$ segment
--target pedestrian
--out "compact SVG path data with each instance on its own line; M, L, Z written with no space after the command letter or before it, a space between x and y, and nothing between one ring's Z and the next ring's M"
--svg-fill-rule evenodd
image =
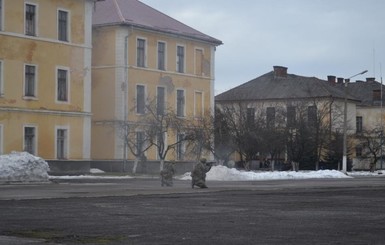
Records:
M162 169L160 173L161 179L161 186L173 186L173 176L175 173L174 162L167 162L164 167L163 170Z
M202 188L207 188L205 181L206 181L206 174L211 168L211 163L207 163L205 158L202 158L195 166L191 174L192 180L192 189L195 186Z

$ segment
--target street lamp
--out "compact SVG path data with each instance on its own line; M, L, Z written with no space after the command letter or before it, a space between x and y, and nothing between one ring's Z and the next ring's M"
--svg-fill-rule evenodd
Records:
M343 134L343 153L342 166L342 170L345 174L347 171L347 85L351 78L364 74L368 72L368 70L366 70L361 72L346 79L345 78L344 89L344 115Z

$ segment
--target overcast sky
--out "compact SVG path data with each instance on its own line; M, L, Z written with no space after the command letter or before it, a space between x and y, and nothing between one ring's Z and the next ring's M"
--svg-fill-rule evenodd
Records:
M274 65L278 65L288 67L288 73L306 76L314 76L325 80L328 74L348 78L364 70L368 70L367 74L353 78L364 81L366 77L375 77L380 82L381 75L385 77L385 0L192 0L140 0L146 4L206 34L221 40L224 44L218 47L216 53L216 70L215 89L217 94L237 86L271 71Z

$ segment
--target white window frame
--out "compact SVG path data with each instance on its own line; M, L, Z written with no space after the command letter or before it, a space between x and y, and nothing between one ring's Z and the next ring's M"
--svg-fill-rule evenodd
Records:
M23 81L24 79L23 86L23 98L31 100L31 99L35 99L39 96L37 94L38 88L38 66L34 64L24 64L24 73ZM32 96L28 95L27 96L25 92L26 88L26 68L27 66L31 66L35 67L34 87L33 95Z
M186 46L181 44L177 44L176 47L176 72L181 73L186 73ZM178 50L179 47L183 47L184 52L183 55L183 71L180 71L179 67Z
M68 9L64 9L61 8L57 9L57 39L62 42L71 42L71 13ZM67 31L67 40L62 40L58 37L60 37L59 18L59 13L60 11L68 13L67 14L67 28L66 33Z
M39 30L38 26L39 20L39 8L38 4L30 2L25 2L24 5L24 34L28 36L33 36L37 37L39 34ZM31 5L35 6L35 20L34 25L35 31L34 35L29 35L27 34L26 25L26 21L25 14L26 16L27 5Z
M184 89L176 89L176 95L175 93L176 99L175 97L176 103L175 102L176 107L176 113L177 117L183 118L186 117L186 90ZM183 115L179 115L178 110L179 106L178 108L178 91L183 91L184 100L184 104L182 110L183 108Z
M69 104L71 100L70 101L71 95L70 93L71 89L71 83L70 68L66 67L58 66L56 67L55 78L55 102L59 104ZM59 75L58 77L59 70L63 70L67 71L67 92L66 90L67 95L67 99L66 101L58 99L58 89L59 81L58 82Z
M4 95L4 64L3 60L0 60L0 97L3 97Z
M69 149L70 135L70 130L69 126L55 126L55 158L59 160L69 159L69 153L70 147ZM65 140L64 145L64 154L63 152L64 157L62 158L58 158L58 130L65 130L66 132Z
M33 148L33 155L37 156L38 154L38 129L36 125L30 124L27 124L23 125L23 151L26 151L25 131L26 128L32 128L36 129L34 131Z
M137 38L136 36L136 63L135 61L136 66L142 68L146 68L147 66L147 48L148 42L147 38L138 36ZM138 51L138 42L139 38L140 40L144 40L144 52L143 56L144 54L143 60L144 58L143 63L144 63L143 66L139 66L138 63L138 56L139 58Z
M155 67L159 70L162 70L160 69L159 68L159 43L163 43L164 45L164 71L168 70L167 69L167 42L160 40L158 40L157 43L157 53L156 60L157 58L156 62L157 61L156 63L157 67Z
M136 84L135 89L135 103L136 107L135 111L137 115L142 115L146 114L146 110L147 100L146 102L147 94L147 88L145 84ZM144 93L143 104L144 108L143 109L143 114L142 112L138 112L138 86L140 86L144 87Z

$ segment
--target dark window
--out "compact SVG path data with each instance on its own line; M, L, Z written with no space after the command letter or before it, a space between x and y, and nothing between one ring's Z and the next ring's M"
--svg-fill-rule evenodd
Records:
M35 96L35 90L36 72L36 67L31 65L26 65L25 68L25 91L24 95L27 96L31 96L31 97Z
M267 127L274 127L275 125L275 108L273 107L267 107L266 112L266 119Z
M184 64L185 54L184 47L182 46L177 46L177 72L184 73Z
M184 144L185 134L181 133L178 133L177 136L177 143L178 141L177 148L177 159L179 160L183 160L184 158Z
M247 114L246 118L247 124L248 125L250 126L254 124L255 120L255 109L253 108L247 108Z
M68 78L67 74L68 72L67 70L59 69L58 68L57 74L58 78L57 79L57 100L60 101L68 101Z
M293 106L288 106L287 109L287 126L289 127L293 127L296 123L296 108Z
M0 0L0 30L2 30L2 15L3 17L2 8L3 10L2 4L3 6L2 0Z
M145 144L144 139L145 139L144 135L144 132L138 131L140 132L136 132L136 154L138 155L143 154L144 148L144 142Z
M157 87L157 115L164 115L165 109L165 88L163 87Z
M137 39L137 66L140 67L145 67L145 45L146 41L143 39Z
M136 111L139 114L144 114L145 112L145 87L142 85L137 85L137 89L136 106L137 106Z
M177 90L177 116L179 117L183 117L185 116L184 111L185 103L185 99L184 90Z
M68 12L59 10L58 13L58 39L62 41L68 41Z
M360 117L356 117L356 133L362 133L363 127L363 118L359 116Z
M356 150L356 157L361 157L362 156L362 152L363 150L361 146L357 146L355 150Z
M3 79L2 73L3 71L3 62L0 61L0 97L3 93L2 89Z
M165 43L161 42L158 42L158 69L161 70L165 70Z
M24 151L25 151L31 154L35 154L35 128L33 127L25 127L24 130Z
M26 4L25 21L25 33L26 35L35 36L36 34L36 5Z
M309 106L308 109L308 125L312 127L315 127L317 124L317 110L316 106Z
M66 151L67 153L66 141L67 143L67 130L65 129L58 129L57 132L57 159L65 159L67 154Z

